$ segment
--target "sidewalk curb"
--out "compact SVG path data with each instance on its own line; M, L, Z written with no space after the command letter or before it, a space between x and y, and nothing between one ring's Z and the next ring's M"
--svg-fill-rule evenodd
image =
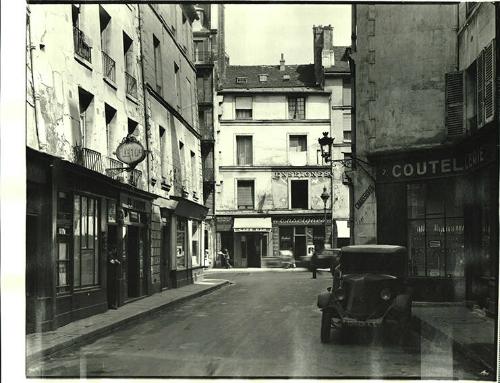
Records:
M221 288L231 284L230 280L226 280L218 285L211 286L205 289L183 297L167 302L166 303L138 313L132 316L119 320L104 327L96 329L85 334L82 334L73 338L47 348L37 351L30 355L26 355L26 368L28 368L30 364L44 357L46 357L70 347L86 344L102 336L106 335L112 331L130 324L149 315L157 313L165 309L187 301L210 293Z
M467 345L457 341L436 327L418 317L413 314L412 320L413 326L420 330L421 336L427 339L432 340L445 340L452 343L453 350L456 350L468 359L475 362L479 364L493 376L496 368L476 353L470 350Z

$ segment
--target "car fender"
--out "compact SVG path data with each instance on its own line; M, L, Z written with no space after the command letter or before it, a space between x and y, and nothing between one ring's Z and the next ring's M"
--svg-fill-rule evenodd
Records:
M317 298L317 306L322 309L328 306L331 298L332 293L327 291L319 294Z

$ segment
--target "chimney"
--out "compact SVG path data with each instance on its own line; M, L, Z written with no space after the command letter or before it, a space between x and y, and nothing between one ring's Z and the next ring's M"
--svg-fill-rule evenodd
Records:
M322 61L323 39L323 26L313 26L313 49L314 67L315 79L317 85L323 85L323 68Z
M323 27L323 38L322 65L327 68L334 66L335 62L333 46L333 29L331 25Z
M280 71L285 71L285 64L284 55L282 52L281 54L280 67Z

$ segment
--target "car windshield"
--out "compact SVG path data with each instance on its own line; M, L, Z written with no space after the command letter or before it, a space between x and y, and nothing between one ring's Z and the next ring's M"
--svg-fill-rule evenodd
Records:
M400 254L378 254L362 253L358 254L354 253L343 253L341 260L341 268L344 273L372 273L379 274L400 275L404 274L404 257Z

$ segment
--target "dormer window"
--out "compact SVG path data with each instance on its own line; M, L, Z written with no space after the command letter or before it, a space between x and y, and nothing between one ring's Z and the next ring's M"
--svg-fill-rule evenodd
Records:
M290 75L283 75L283 81L287 81L290 80Z
M268 75L266 74L260 74L259 77L259 81L262 82L267 82L268 78Z
M247 83L247 77L236 77L236 83L240 84Z

